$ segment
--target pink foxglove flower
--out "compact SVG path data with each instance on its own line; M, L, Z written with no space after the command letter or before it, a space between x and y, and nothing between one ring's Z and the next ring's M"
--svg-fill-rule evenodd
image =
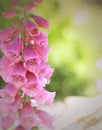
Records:
M11 128L15 130L31 130L35 127L45 127L49 129L53 130L53 120L54 118L47 113L42 110L41 110L37 108L45 104L50 105L51 105L54 100L55 94L55 92L50 92L45 89L46 85L46 84L50 83L50 79L53 73L54 69L47 65L48 57L48 53L50 49L48 45L48 37L47 33L39 31L39 27L42 27L46 29L49 29L49 22L43 18L39 16L35 15L32 15L31 10L38 6L38 4L43 0L31 0L26 3L26 1L24 2L22 7L20 1L15 0L11 0L11 8L16 8L3 13L4 17L7 18L13 18L18 12L19 14L19 20L17 20L6 30L0 30L0 49L4 55L0 58L0 75L2 78L7 84L4 88L0 90L0 129L5 130ZM31 18L33 18L34 22L31 21Z
M16 64L11 75L11 79L10 83L14 84L16 88L17 86L18 88L21 87L26 84L27 80L26 77L26 73L27 71L24 67L22 62L18 62L20 63Z
M36 116L35 118L33 107L29 104L24 104L21 112L20 123L20 125L27 129L27 130L31 130L32 127L36 126Z
M50 79L54 71L55 70L48 65L43 65L41 69L40 74L41 77L45 77L45 80L46 78L48 85L50 83Z
M54 98L56 94L55 92L49 92L43 89L40 91L38 91L40 92L35 95L37 96L34 96L34 97L37 102L38 105L39 103L39 106L46 104L51 105L53 102Z
M17 119L19 115L18 111L19 111L21 104L21 98L19 94L17 94L15 98L15 101L11 104L8 105L8 116L9 114L11 118L12 116L12 119L17 120Z
M24 93L31 97L35 97L34 96L38 94L36 93L40 93L39 92L42 88L43 87L39 85L39 81L37 77L35 76L37 75L32 74L34 73L28 72L26 76L27 78L27 83L23 89Z
M34 23L30 21L28 21L25 23L25 27L27 32L30 36L36 36L40 34L40 31Z
M37 53L35 49L29 46L26 46L24 50L24 58L25 62L24 63L24 67L28 70L32 72L35 72L37 68L37 66L41 64L41 59L40 59L38 54Z
M14 103L13 101L12 103L8 102L9 103L5 102L5 101L2 97L0 100L0 114L3 118L4 117L8 115L13 119L16 120L18 117L18 112L21 102L21 97L17 94L15 97Z
M50 26L48 21L43 18L40 16L34 15L34 17L33 17L35 21L38 25L39 26L44 28L49 29L49 25Z
M15 28L13 24L12 26L11 26L6 30L0 30L0 40L3 41L8 40L6 39L11 39L11 38L13 35L15 31Z
M37 108L36 113L37 115L40 120L40 125L41 125L48 128L49 129L54 130L53 124L52 126L54 120L54 116L49 115L48 113L42 110L38 109Z
M15 85L9 84L8 84L4 87L5 88L0 90L0 95L3 99L5 102L10 103L14 102L15 98L16 95L18 90L16 90L18 89L13 86ZM12 90L12 91L11 92L11 90Z
M40 46L38 47L42 47L43 45L43 47L46 46L47 46L48 42L48 34L43 32L39 32L41 33L37 36L34 36L33 38L36 44Z
M1 47L2 53L3 51L5 55L11 60L12 64L16 63L20 61L20 54L22 50L22 44L21 39L22 38L18 37L17 38L11 41L11 39L9 42L5 42L1 44L0 49Z
M7 57L3 56L0 60L0 75L3 79L5 82L10 82L10 77L12 72L14 68L14 64L13 66L9 65L11 64L11 62ZM6 69L5 70L5 68L6 68Z
M3 12L3 16L6 18L12 18L16 16L17 12L14 10L8 10L10 11Z

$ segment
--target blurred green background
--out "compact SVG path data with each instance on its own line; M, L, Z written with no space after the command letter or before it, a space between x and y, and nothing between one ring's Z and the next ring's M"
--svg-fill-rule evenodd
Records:
M55 67L55 71L52 77L51 82L46 88L51 91L56 91L57 94L56 97L57 100L62 100L67 96L94 96L98 94L97 90L96 89L96 80L101 78L102 75L100 71L97 67L96 64L97 60L101 57L102 53L102 4L101 0L43 0L43 1L39 6L35 13L42 16L48 20L49 20L51 27L50 31L46 31L49 35L49 44L52 48L49 54L49 62L48 62L54 69ZM0 0L0 29L6 29L14 19L12 20L8 20L3 18L2 16L2 12L10 8L10 6L8 6L9 0L3 1L5 0ZM2 79L0 79L0 85L2 88L3 84L3 83Z

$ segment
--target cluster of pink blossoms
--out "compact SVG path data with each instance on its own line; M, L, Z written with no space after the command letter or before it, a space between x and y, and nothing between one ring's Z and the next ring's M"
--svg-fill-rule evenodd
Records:
M41 27L47 29L49 29L49 22L43 18L39 16L32 14L32 9L35 9L37 6L41 1L42 0L25 0L25 3L20 2L20 0L14 0L10 3L13 9L9 11L4 12L3 15L6 18L12 18L18 16L19 16L17 20L6 30L0 30L0 39L1 43L0 45L0 49L3 54L3 55L0 60L0 75L5 82L7 83L5 87L4 88L0 90L0 129L3 130L9 130L7 129L11 128L14 130L31 130L36 127L45 127L48 129L54 129L53 127L53 123L54 117L50 115L39 107L47 104L49 105L52 104L55 96L55 92L50 92L45 89L46 84L50 84L50 79L53 73L54 69L50 67L47 63L48 59L48 53L50 49L48 45L48 37L47 33L43 32L41 32L39 28Z

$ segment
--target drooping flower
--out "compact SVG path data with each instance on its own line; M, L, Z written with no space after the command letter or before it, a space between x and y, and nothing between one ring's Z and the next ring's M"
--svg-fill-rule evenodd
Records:
M0 60L0 75L3 79L5 82L10 82L10 77L14 68L14 65L10 65L11 63L11 62L7 57L3 56Z
M25 28L27 32L30 36L36 36L40 34L40 30L38 28L34 23L30 21L26 21L25 24Z
M13 24L13 25L8 28L9 29L4 30L0 30L0 41L3 41L1 42L5 41L9 39L11 39L11 38L13 35L16 29L15 26L15 24Z
M46 47L48 43L48 34L44 32L40 32L41 33L37 36L34 36L33 38L35 42L35 45L36 43L39 47L43 47L41 46Z
M17 37L16 39L8 41L9 42L3 42L0 47L2 51L6 56L7 57L9 58L12 63L10 64L12 64L16 63L20 61L20 54L22 50L22 42L20 37Z
M41 63L41 59L40 59L38 54L37 53L35 49L29 46L26 46L24 50L24 67L28 70L32 72L35 72L38 67L38 65L42 64Z
M20 125L27 129L27 130L31 130L32 128L33 127L37 125L36 122L36 117L35 117L33 108L30 104L26 103L27 104L24 104L21 112L20 121Z
M42 110L38 109L37 108L36 113L37 115L40 120L40 125L44 127L47 127L49 129L54 130L53 121L54 123L54 116L49 115L48 113Z
M40 87L43 87L39 85L39 81L37 77L35 77L37 76L30 72L27 72L26 79L27 77L27 83L24 87L23 89L24 93L31 97L35 97L33 96L36 95L42 88Z
M11 84L7 84L4 88L0 90L0 96L3 98L4 102L11 103L13 103L15 99L15 97L17 93L18 89L17 91L17 88L13 87L15 86ZM12 91L11 92L11 90L12 90Z
M49 25L50 26L48 21L40 16L36 15L33 16L33 17L35 21L38 25L38 26L42 27L46 29L49 29Z
M40 105L38 106L41 106L45 104L51 105L53 103L54 99L54 98L56 94L55 92L50 92L44 89L43 89L37 93L34 97L34 99L38 102L36 103Z
M18 62L20 63L16 64L12 72L10 80L10 83L14 84L15 86L19 88L26 84L27 80L26 77L26 73L27 71L24 67L22 62Z

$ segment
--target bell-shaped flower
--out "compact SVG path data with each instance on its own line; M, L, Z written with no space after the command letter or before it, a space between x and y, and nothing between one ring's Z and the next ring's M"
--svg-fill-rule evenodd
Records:
M49 22L47 20L40 16L36 15L33 16L33 17L38 26L43 28L48 29L50 28Z
M7 116L8 114L12 119L16 120L18 117L18 111L20 107L21 103L21 97L17 94L13 103L9 103L5 102L5 101L2 97L0 100L0 116L3 117Z
M40 34L40 31L34 23L30 21L26 21L25 26L25 28L27 32L30 36L36 36Z
M5 82L10 82L10 77L12 72L14 68L14 65L10 65L11 63L11 62L7 57L3 56L0 60L0 75L3 79Z
M10 64L12 64L16 63L20 61L20 55L22 48L22 42L20 37L17 37L17 38L11 41L7 42L3 42L0 47L3 53L10 59L12 63Z
M12 118L13 119L17 120L18 116L18 112L21 105L22 105L21 100L21 98L19 94L17 94L15 98L15 101L11 104L8 105L8 116L9 114Z
M11 75L10 83L14 84L15 86L15 87L19 88L23 86L27 81L26 76L26 71L27 71L24 67L22 62L18 62L20 63L16 64Z
M12 39L11 38L13 35L15 31L15 26L13 25L8 28L9 29L4 30L0 30L0 41L2 41L2 42L8 39Z
M40 125L43 127L45 127L49 129L54 130L54 126L53 125L55 118L54 116L50 115L46 112L42 110L38 109L37 108L36 113L37 115L40 120Z
M48 65L42 65L42 66L41 70L39 74L40 74L40 77L44 77L47 81L48 85L50 83L50 79L54 71L55 70Z
M53 103L54 99L54 98L56 94L55 92L51 92L47 91L44 89L43 89L37 93L35 97L34 95L35 100L36 100L38 105L40 106L46 104L51 105Z
M9 103L5 102L4 98L1 98L0 101L0 116L3 117L8 116L8 115L14 120L16 120L18 117L18 111L20 107L21 103L21 97L17 94L13 103Z
M35 49L29 46L26 46L24 50L24 59L25 63L24 61L24 67L28 70L32 72L38 71L38 67L41 63L41 59L40 59L38 54L36 53Z
M35 44L39 45L39 47L40 47L44 46L43 47L47 46L48 42L48 34L44 32L39 32L41 33L37 36L34 36L33 38L35 42Z
M40 93L38 92L42 89L40 85L39 86L39 81L37 77L35 77L37 76L30 72L27 72L26 79L27 77L27 83L23 88L24 93L31 97L35 97L34 96L38 94L36 93Z
M7 84L4 88L0 90L0 96L3 98L4 102L10 103L14 102L15 98L16 95L18 90L16 89L18 88L13 87L15 86L11 84ZM12 91L11 92L11 90L12 90Z
M40 46L39 48L39 45L35 45L35 49L39 56L42 62L45 63L48 61L48 53L50 49L50 47L48 46Z
M25 103L27 104L24 104L21 112L20 121L20 125L27 129L27 130L32 129L32 127L36 126L36 119L33 108L29 103Z

